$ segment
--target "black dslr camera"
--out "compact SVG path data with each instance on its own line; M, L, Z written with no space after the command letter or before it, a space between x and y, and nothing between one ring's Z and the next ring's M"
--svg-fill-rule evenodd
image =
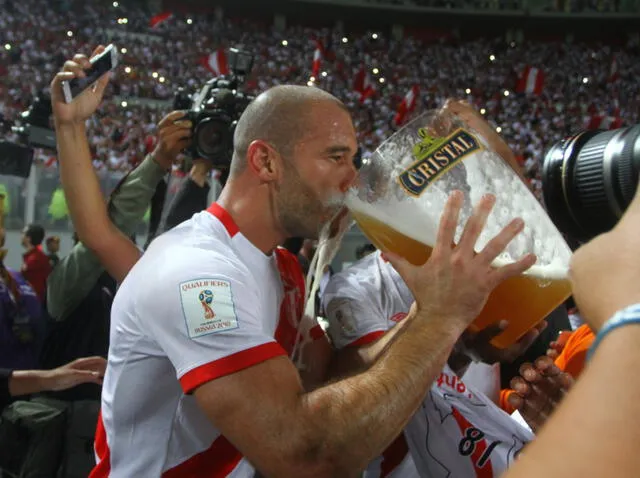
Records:
M42 91L35 97L31 106L25 111L21 113L17 124L12 125L11 129L16 133L23 142L32 147L39 147L52 150L56 150L56 143L55 132L51 127L50 118L52 113L51 100L49 93Z
M585 242L597 235L608 231L614 227L631 202L637 190L640 174L640 124L609 131L594 130L584 131L564 139L550 148L543 163L543 197L549 215L558 228L573 242Z
M56 151L56 139L54 130L51 128L50 119L52 113L50 96L42 90L35 98L31 106L25 111L20 114L16 121L7 120L0 113L0 137L5 136L12 132L17 136L17 142L4 140L0 141L0 175L10 175L25 178L29 177L33 160L35 147Z
M180 87L174 99L174 110L187 110L186 118L192 122L192 145L184 152L192 158L201 158L210 161L214 168L223 170L229 167L233 152L233 136L237 122L244 110L254 98L246 94L241 90L241 86L252 68L254 59L251 54L231 47L227 52L227 61L231 74L219 76L208 81L198 93L190 94Z

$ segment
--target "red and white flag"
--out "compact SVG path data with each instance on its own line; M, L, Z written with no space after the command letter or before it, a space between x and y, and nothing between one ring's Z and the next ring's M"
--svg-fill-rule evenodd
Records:
M617 56L614 55L611 62L609 75L608 80L609 83L612 83L619 79L620 75L619 73Z
M150 20L149 26L152 28L156 28L157 27L161 24L172 18L173 14L169 11L164 11L152 17Z
M146 154L150 154L155 148L157 144L157 136L155 135L147 135L144 141L145 150Z
M319 76L321 65L324 55L324 49L322 43L316 39L316 47L314 51L312 67L312 75L317 79Z
M53 155L50 155L46 160L44 164L45 168L49 168L55 166L57 162L57 156Z
M595 116L591 116L587 122L586 128L591 130L594 129L598 129L611 130L616 129L622 127L622 120L620 117L597 115L593 115Z
M364 103L366 99L374 95L376 91L372 80L366 67L363 65L356 75L354 79L353 90L360 93L360 103Z
M201 57L201 63L215 75L218 76L225 75L229 74L229 70L227 62L227 58L225 50L223 48L219 48L214 52L207 56Z
M530 94L539 95L542 93L544 82L544 73L540 69L530 66L526 66L523 70L516 86L516 92Z
M406 94L402 101L398 107L396 114L393 121L396 126L399 126L403 124L406 118L409 113L413 112L417 104L417 100L419 95L419 85L414 85Z

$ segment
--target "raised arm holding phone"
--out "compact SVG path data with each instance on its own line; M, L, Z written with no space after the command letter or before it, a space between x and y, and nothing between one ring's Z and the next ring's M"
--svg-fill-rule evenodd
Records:
M87 56L79 54L65 63L64 69L53 80L51 86L52 107L56 130L61 179L75 228L82 243L94 252L100 262L116 281L121 282L142 253L108 217L106 206L92 163L86 131L85 122L98 108L109 80L110 72L105 73L73 98L72 102L67 102L64 96L63 84L68 84L73 79L86 77L85 70L91 70L92 64ZM182 120L183 112L175 111L164 117L158 125L158 144L148 160L154 163L161 173L169 170L178 153L187 146L190 140L190 123ZM92 58L103 53L105 47L99 46L93 53ZM150 200L155 183L147 191ZM144 163L140 167L155 167ZM132 193L139 194L137 190L132 189Z

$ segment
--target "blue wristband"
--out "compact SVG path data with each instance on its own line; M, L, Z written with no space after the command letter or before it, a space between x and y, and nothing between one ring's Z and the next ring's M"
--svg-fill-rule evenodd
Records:
M593 343L588 352L587 360L590 360L593 356L597 348L602 341L609 333L618 328L623 326L635 324L640 324L640 304L635 304L619 311L615 315L605 322L605 323L598 333Z

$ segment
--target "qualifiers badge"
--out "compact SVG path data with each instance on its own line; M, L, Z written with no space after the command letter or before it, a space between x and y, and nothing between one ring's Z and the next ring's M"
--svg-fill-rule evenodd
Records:
M181 303L188 335L191 339L211 334L237 329L239 326L231 289L231 285L229 281L210 278L205 278L182 282L179 286Z
M473 152L478 151L483 148L477 138L463 129L458 129L446 138L437 138L429 136L425 129L421 128L417 133L422 140L413 147L413 155L416 161L398 177L398 181L407 192L414 196L420 196L429 185L444 173Z

